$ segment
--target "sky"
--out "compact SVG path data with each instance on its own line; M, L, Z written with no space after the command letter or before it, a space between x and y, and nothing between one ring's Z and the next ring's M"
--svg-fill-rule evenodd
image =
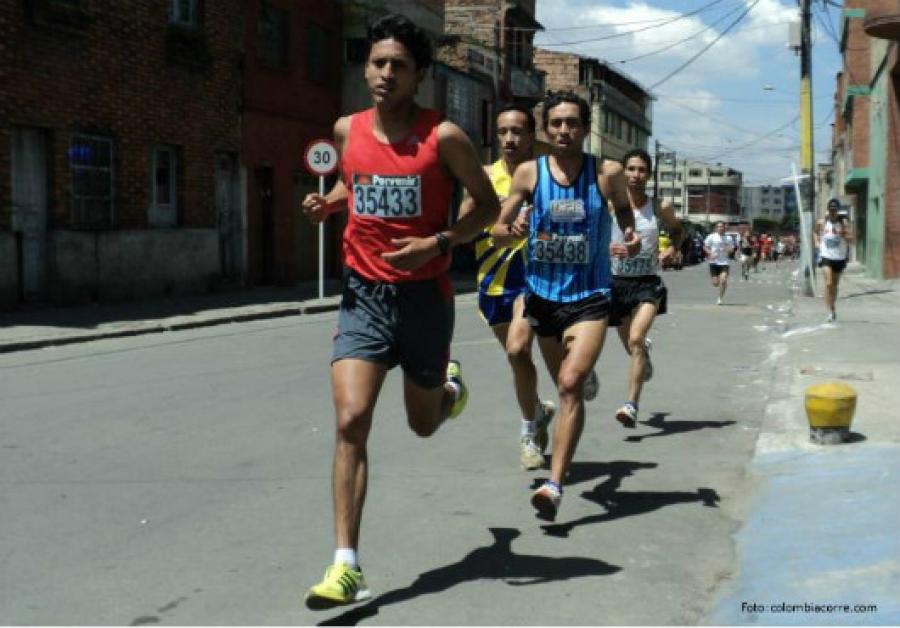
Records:
M656 97L653 107L653 132L650 142L651 153L656 140L682 157L723 164L743 172L745 185L777 184L790 175L792 162L800 168L799 80L801 60L787 45L790 20L799 20L798 0L537 0L537 20L547 29L534 37L536 46L600 59L639 83ZM835 78L843 63L835 39L840 35L840 9L823 0L813 0L812 90L815 163L830 161L831 129ZM710 43L711 47L679 71L675 71Z

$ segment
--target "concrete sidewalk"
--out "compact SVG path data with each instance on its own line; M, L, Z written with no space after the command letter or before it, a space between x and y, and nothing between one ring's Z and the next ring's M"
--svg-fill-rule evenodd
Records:
M706 623L728 625L900 625L900 499L897 488L900 478L900 390L897 385L900 380L900 282L867 280L851 265L842 280L835 324L823 323L826 313L822 300L796 296L789 302L772 305L759 333L770 340L772 384L763 424L749 472L757 489L738 537L739 569L732 580L721 591ZM811 444L803 402L806 387L829 380L843 381L856 389L858 400L850 443L825 446Z
M289 287L267 287L245 290L156 299L116 304L67 307L29 307L9 312L0 312L0 353L19 351L105 339L157 333L246 321L317 313L337 310L340 302L340 282L330 279L325 285L324 298L318 299L318 282L308 282ZM473 291L475 287L473 279L450 274L457 294Z

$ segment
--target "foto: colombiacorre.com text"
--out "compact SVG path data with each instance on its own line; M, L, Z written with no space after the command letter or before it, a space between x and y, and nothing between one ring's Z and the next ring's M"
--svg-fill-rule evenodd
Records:
M847 614L864 613L876 613L878 609L876 604L817 603L788 603L784 602L767 604L742 602L742 612L759 614L768 613L843 613Z

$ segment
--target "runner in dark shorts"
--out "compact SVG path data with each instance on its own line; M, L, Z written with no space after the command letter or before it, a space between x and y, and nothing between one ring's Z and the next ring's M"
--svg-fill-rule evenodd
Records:
M626 258L613 255L611 261L613 277L611 314L609 324L616 327L623 346L630 357L627 401L616 411L615 419L626 428L636 427L640 397L643 385L654 375L649 353L652 345L648 333L656 316L667 312L667 289L658 272L665 261L675 258L683 237L681 223L677 220L672 204L666 200L657 207L655 201L646 194L646 186L653 171L651 157L646 151L635 148L623 157L630 206L634 216L636 233L641 239L641 251L637 256ZM669 231L669 246L660 251L658 234L662 226ZM614 224L611 239L613 243L620 243L623 237L621 231Z
M335 449L331 468L335 549L333 563L327 567L323 580L307 590L306 607L316 610L362 601L371 595L359 565L358 544L368 478L367 444L378 398L389 369L398 364L403 368L403 393L407 423L419 437L431 436L445 421L462 413L468 396L458 361L448 360L453 324L453 298L447 273L450 247L470 240L497 219L499 201L467 135L435 110L419 108L414 97L432 59L430 40L420 28L403 16L389 13L368 28L369 47L364 74L374 107L339 119L334 128L335 142L341 155L341 177L328 195L308 194L301 206L312 222L320 222L335 210L348 209L342 252L346 275L331 368L332 393L335 409ZM461 183L475 201L476 209L448 228L450 203L456 181ZM406 515L398 512L398 522L404 522Z

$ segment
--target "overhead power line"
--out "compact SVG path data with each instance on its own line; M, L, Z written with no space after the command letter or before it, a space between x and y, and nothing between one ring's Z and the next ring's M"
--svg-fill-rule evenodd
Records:
M713 0L713 1L693 11L679 15L660 23L645 27L604 36L574 41L548 43L540 44L544 47L553 46L563 46L596 42L626 36L665 26L692 16L706 10L720 3L725 0Z
M711 24L687 37L662 47L655 50L626 59L620 60L615 62L622 64L638 60L664 52L693 39L714 28L720 22L737 11L740 7L740 4L722 15L711 23Z
M758 4L760 0L754 0L741 14L712 41L685 62L679 66L669 74L649 87L648 89L651 90L671 79L687 67L719 41L751 11Z
M730 149L708 157L706 158L710 160L718 159L722 157L745 149L750 147L775 135L798 120L800 116L798 114L786 123L759 137L742 145Z

